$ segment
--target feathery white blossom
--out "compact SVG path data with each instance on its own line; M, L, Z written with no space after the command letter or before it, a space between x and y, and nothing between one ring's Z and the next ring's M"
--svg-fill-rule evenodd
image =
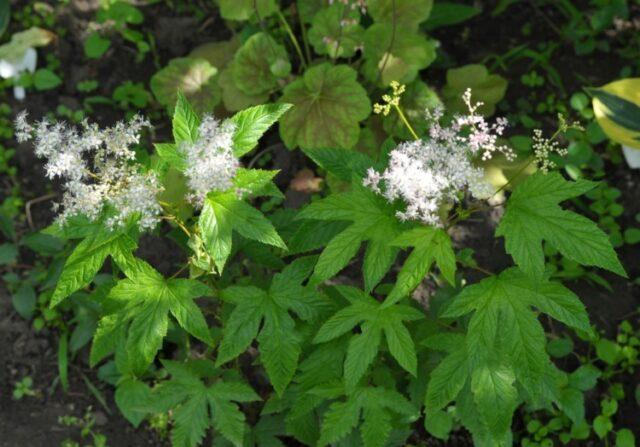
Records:
M212 191L223 191L232 187L234 178L240 165L238 158L233 153L233 138L236 128L235 124L229 120L221 122L210 116L205 116L199 127L199 138L193 143L183 142L179 149L185 155L187 166L185 173L190 191L189 199L196 205L201 207L207 194Z
M480 115L475 112L481 104L472 104L468 90L463 97L469 109L469 114L454 117L451 123L445 126L440 123L443 114L440 109L427 113L427 118L431 120L429 139L402 143L390 152L388 167L381 173L370 168L363 183L392 202L399 199L405 202L406 210L396 213L401 220L419 220L429 225L441 226L440 210L443 205L457 202L466 190L477 199L488 199L493 193L493 188L484 178L484 170L474 165L474 159L488 160L496 152L502 153L509 159L514 158L510 148L497 144L497 139L503 133L507 123L503 118L491 125Z
M58 219L62 224L71 216L81 214L93 221L99 218L107 205L112 213L105 223L110 227L121 227L130 217L137 216L139 229L152 229L158 222L162 210L155 197L162 189L154 173L142 173L134 162L136 153L130 146L139 143L142 129L151 125L148 121L137 115L128 122L118 122L112 127L101 129L96 125L84 121L78 129L63 123L52 123L45 119L33 125L28 122L26 112L21 112L16 119L15 125L17 141L24 142L34 139L35 155L46 160L45 167L46 176L51 179L60 178L64 180L62 202L55 205L59 212Z

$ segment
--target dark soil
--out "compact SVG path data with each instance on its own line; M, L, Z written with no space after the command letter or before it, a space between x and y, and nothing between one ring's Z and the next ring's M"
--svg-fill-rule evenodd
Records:
M121 417L113 399L111 388L101 382L83 361L75 361L70 368L70 390L65 394L57 383L57 334L46 329L38 333L13 311L9 294L0 282L0 447L41 447L58 446L66 437L80 441L79 429L64 427L58 423L58 417L66 415L82 416L90 405L98 421L96 431L106 435L110 446L126 446L164 445L164 441L143 426L137 430ZM83 56L84 33L99 4L99 0L71 0L69 5L59 8L58 25L68 31L53 47L39 52L53 52L62 62L64 86L53 92L29 92L25 103L18 103L8 96L3 99L16 111L27 108L35 119L62 103L74 109L81 107L82 96L75 87L80 79L97 79L100 84L98 93L109 97L114 88L126 80L147 83L152 75L171 58L185 55L198 44L228 37L214 7L208 6L210 13L200 21L188 15L178 16L163 4L144 7L146 29L156 37L157 60L149 56L141 63L135 63L135 49L115 36L111 50L100 60L87 62ZM495 1L485 1L485 13L460 26L447 28L434 34L442 43L446 63L429 71L429 81L442 82L446 66L478 62L492 54L503 54L509 49L524 42L533 46L552 35L547 20L524 2L493 20L488 13ZM613 292L581 281L566 284L586 303L593 322L612 335L621 320L634 315L640 305L640 285L600 272L612 284ZM604 84L617 76L624 62L611 54L597 53L588 58L576 56L571 45L562 42L551 60L562 76L566 92L578 91L582 86L576 73L594 85ZM501 241L493 238L494 227L484 219L463 228L458 236L461 243L474 249L479 264L494 272L511 265ZM634 216L640 212L640 172L608 164L607 181L621 190L625 213L620 221L624 229L634 225ZM52 190L43 177L41 165L34 158L30 148L19 146L16 161L19 168L22 193L26 200L37 198ZM275 134L266 137L265 147L270 147L274 166L282 170L277 180L284 191L295 173L306 166L313 168L300 152L289 152L280 145ZM183 255L174 243L149 236L143 240L140 255L164 273L170 273ZM621 402L616 425L633 429L640 438L640 407L630 398ZM637 246L625 246L618 251L631 279L640 277ZM15 382L26 376L32 376L38 395L15 401L11 395ZM512 104L525 92L516 80L528 70L523 64L502 75L513 81L505 103ZM110 107L97 107L92 119L108 125L121 118L122 112ZM37 228L45 227L51 219L48 201L33 206L33 219ZM86 386L81 374L85 374L106 396L108 409L101 405ZM626 395L633 396L634 386L640 382L640 370L625 378ZM299 207L308 197L288 190L287 205ZM447 445L456 446L472 445L465 433L453 438ZM522 37L521 28L527 22L532 22L535 33L529 37ZM562 22L552 7L542 11L552 21ZM468 272L471 280L483 278L479 272ZM157 129L159 135L169 135L167 126ZM31 2L13 1L15 8ZM587 406L593 412L595 401Z

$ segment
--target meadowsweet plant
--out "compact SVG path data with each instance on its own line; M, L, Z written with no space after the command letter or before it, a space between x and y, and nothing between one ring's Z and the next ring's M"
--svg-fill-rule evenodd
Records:
M421 425L433 436L446 440L455 423L470 431L477 446L511 446L513 413L521 406L560 410L576 425L584 422L584 392L548 357L541 314L584 335L593 333L586 311L578 297L561 283L550 280L543 248L546 244L576 263L626 275L607 237L593 222L562 204L596 187L595 182L565 180L546 159L549 152L563 153L556 134L546 143L536 133L537 154L525 163L541 167L528 177L521 171L499 190L510 192L495 232L514 264L496 273L463 255L464 243L452 240L451 234L468 216L485 217L486 200L499 192L485 177L483 164L499 153L509 160L516 156L504 142L507 120L483 118L469 90L462 98L467 110L462 114L435 108L424 111L420 136L403 111L405 87L396 82L375 111L388 118L395 113L415 138L406 141L386 140L376 160L359 151L323 145L304 149L304 154L338 186L324 191L299 210L281 206L284 196L273 181L278 171L253 169L244 161L270 126L286 118L291 106L283 103L252 106L224 120L208 115L200 116L182 94L178 94L172 122L173 141L154 143L155 153L146 162L134 149L148 123L139 117L103 130L84 122L78 129L46 121L31 125L22 114L16 127L22 141L32 140L50 178L62 178L63 196L59 222L45 231L74 244L49 301L54 308L84 289L101 309L90 352L91 366L110 367L117 381L115 400L124 416L136 426L146 419L169 414L173 446L197 446L209 431L216 445L254 446L279 445L290 437L305 445L380 446L408 444ZM172 239L186 251L185 263L166 276L136 254L141 231ZM94 280L109 258L111 280Z

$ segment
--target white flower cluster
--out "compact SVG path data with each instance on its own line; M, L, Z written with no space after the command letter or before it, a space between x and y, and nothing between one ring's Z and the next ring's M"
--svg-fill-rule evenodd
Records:
M457 202L467 190L474 198L487 199L494 193L493 187L484 179L484 170L474 165L476 159L489 159L498 151L510 159L514 158L511 149L497 144L497 139L504 131L507 121L502 119L490 126L484 118L476 113L479 104L470 104L470 93L465 93L465 100L469 108L469 115L455 116L448 126L441 125L442 111L438 110L426 115L432 120L428 139L402 143L390 153L388 167L381 173L370 168L364 181L364 185L383 195L391 202L400 199L406 203L405 211L398 212L397 216L403 220L420 220L427 225L442 226L440 211L443 205Z
M561 147L559 142L552 139L545 138L541 129L533 129L533 146L534 158L537 166L543 173L547 173L551 169L555 167L555 163L549 157L551 153L555 153L562 157L568 155L568 149Z
M234 178L240 165L238 158L233 153L233 138L236 128L235 124L229 120L221 122L210 116L205 116L199 127L199 138L193 143L182 143L179 149L185 156L187 164L185 172L191 192L188 199L197 206L202 206L207 194L211 191L223 191L232 187Z
M24 142L35 138L35 152L37 156L46 160L45 168L47 177L64 179L62 203L55 205L60 212L58 218L63 224L70 216L81 214L95 221L107 206L113 214L105 221L109 227L120 227L132 216L139 217L138 224L141 230L152 229L158 222L162 210L155 197L162 189L154 173L141 173L135 163L135 153L130 147L139 142L142 129L150 126L149 122L138 116L126 123L121 121L112 127L101 129L95 124L84 121L79 129L60 123L52 123L45 119L34 125L28 124L26 112L18 114L15 125L17 141Z

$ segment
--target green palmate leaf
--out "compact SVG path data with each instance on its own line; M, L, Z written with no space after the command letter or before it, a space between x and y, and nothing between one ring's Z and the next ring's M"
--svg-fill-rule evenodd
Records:
M144 383L140 381L132 379L126 379L118 384L115 394L115 401L119 409L123 415L134 427L138 427L150 411L152 402L151 389Z
M193 336L206 343L212 343L208 327L200 308L194 303L193 299L211 294L210 288L197 281L184 279L166 279L144 261L136 260L133 267L126 272L128 279L121 280L110 290L107 300L113 309L100 322L98 340L108 337L119 328L127 327L125 348L131 370L137 373L144 372L162 345L163 339L167 332L169 313L173 316L180 327ZM96 354L94 358L100 358L100 354Z
M431 373L425 400L426 412L426 418L430 418L430 414L434 413L443 408L449 403L454 400L463 388L468 379L469 373L466 348L463 344L447 356L438 365Z
M223 329L223 336L218 352L217 365L221 365L235 358L247 349L253 340L257 339L262 362L270 379L278 395L282 395L294 375L301 351L301 337L289 312L293 312L304 321L316 315L320 302L317 294L313 288L301 285L310 273L315 259L307 257L298 259L288 266L280 273L275 275L268 290L250 286L231 286L222 291L222 299L236 305Z
M519 185L508 200L504 216L497 229L496 236L505 236L506 248L523 271L536 277L541 277L544 272L544 257L542 241L546 241L566 257L581 264L601 267L623 276L626 274L613 249L607 235L588 219L571 211L564 210L559 206L560 202L584 193L595 187L594 183L584 180L574 182L566 181L557 173L543 174L538 172Z
M236 231L245 238L258 241L262 243L285 249L286 246L271 223L261 212L244 202L233 192L210 194L205 201L199 220L199 225L203 241L208 252L213 259L219 272L221 272L231 252L232 244L232 232Z
M209 64L208 60L197 58L178 58L170 61L170 63L151 78L150 87L157 100L169 110L173 110L179 92L183 93L193 106L199 113L212 112L220 100L220 91L215 79L218 70Z
M135 239L131 235L124 232L108 230L104 228L100 228L79 243L66 261L62 272L59 278L50 302L50 306L54 307L74 292L88 285L100 270L107 256L112 256L120 264L122 268L126 267L125 259L130 256L137 246Z
M359 325L362 331L352 336L349 345L344 365L344 378L347 389L353 390L376 357L378 352L382 334L384 334L390 353L403 368L414 376L417 374L417 360L414 343L406 327L403 322L417 320L423 318L422 313L412 307L401 305L382 307L380 303L358 289L345 286L335 287L351 304L337 312L322 325L314 339L315 343L327 342L343 335Z
M234 83L241 91L248 95L259 95L270 92L278 86L278 79L287 76L291 69L286 49L266 33L260 32L250 37L237 52L230 67L232 71Z
M241 157L255 148L260 137L290 108L291 104L266 104L249 108L242 111L233 116L231 120L236 126L236 130L233 138L234 146L234 152L237 157Z
M399 235L393 242L394 245L406 248L413 245L414 249L404 263L399 273L394 287L386 299L385 304L392 304L412 292L421 282L428 273L433 263L437 264L442 274L450 284L455 285L456 261L450 238L444 230L432 227L418 227Z
M346 65L333 66L325 63L307 70L303 76L285 87L281 102L293 104L293 108L284 115L280 124L280 133L286 145L290 148L298 146L304 149L325 147L352 148L357 142L360 131L359 122L367 118L371 111L371 105L365 90L357 81L357 72Z
M394 390L381 387L359 388L348 397L346 401L333 402L324 415L321 427L321 433L318 445L323 446L343 440L351 433L356 426L360 425L360 435L364 447L381 447L385 446L391 434L393 426L392 421L394 417L401 416L406 420L411 421L417 419L419 412L403 395Z
M361 179L366 176L366 172L374 163L372 159L363 153L351 150L331 148L303 148L304 153L322 168L328 171L339 179L348 182L352 181L354 178Z
M314 17L312 22L312 26L309 31L309 41L319 55L328 55L333 58L342 57L348 58L353 56L363 43L364 29L358 24L360 16L360 12L347 5L338 2L325 9L320 10Z
M276 12L279 9L275 0L220 0L220 13L223 18L229 20L235 20L242 21L247 20L255 16L261 20Z
M377 23L381 23L395 25L397 28L417 30L419 24L428 19L432 9L434 0L368 0L367 7L369 13Z
M320 256L311 281L317 283L327 280L343 269L356 254L363 242L368 241L363 268L366 290L370 292L390 268L394 261L399 249L392 245L393 238L400 233L402 226L395 216L395 209L382 198L364 187L354 186L354 190L344 193L334 194L324 199L316 201L307 207L299 214L298 218L307 219L352 222L348 227L331 239Z
M260 400L259 396L245 383L222 381L219 377L220 371L211 368L210 364L199 365L194 362L184 364L170 361L162 361L172 376L171 380L161 383L154 391L156 398L156 411L165 412L171 408L174 415L174 426L172 432L172 445L177 446L194 447L200 444L211 424L219 434L235 446L242 446L247 429L244 415L236 403L250 402ZM210 386L205 385L203 378L217 380Z
M471 388L478 410L490 433L498 439L510 430L512 415L519 402L517 390L514 385L515 377L513 370L509 367L486 364L474 371L471 378Z
M573 328L586 331L590 330L587 314L583 306L574 294L559 283L545 281L535 282L516 268L503 271L499 276L488 278L477 284L465 288L444 311L442 316L446 318L459 317L474 311L468 326L467 341L468 359L471 370L475 372L481 367L494 364L498 360L514 371L517 382L532 396L539 396L542 392L544 376L549 364L549 358L545 351L546 340L543 329L530 308L534 307Z
M365 61L363 68L365 77L371 82L384 86L395 80L404 83L411 83L417 76L418 72L431 64L435 59L435 41L427 40L425 36L409 29L399 28L395 30L391 24L374 24L365 31L364 55Z
M189 101L185 96L182 91L178 91L172 121L172 131L176 146L183 142L190 143L194 143L198 140L199 132L200 119L197 113L194 109Z

